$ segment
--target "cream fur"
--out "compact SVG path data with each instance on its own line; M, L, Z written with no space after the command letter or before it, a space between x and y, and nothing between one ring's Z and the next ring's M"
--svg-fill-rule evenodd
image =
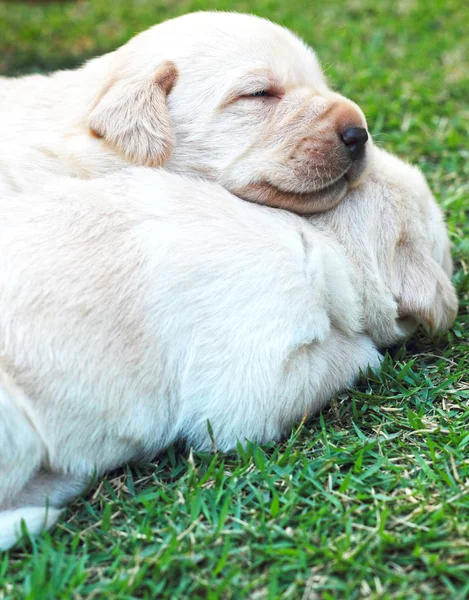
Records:
M354 383L361 369L380 365L379 348L406 338L420 322L435 329L449 328L456 312L456 297L449 279L451 268L448 238L439 209L419 171L378 150L370 177L333 211L307 219L285 212L243 202L217 185L188 179L162 170L134 167L90 182L56 176L37 194L6 194L0 210L0 366L6 374L0 382L2 417L0 424L0 544L4 549L15 542L21 517L36 530L57 520L60 507L84 487L88 478L133 460L150 457L176 440L203 451L213 449L207 425L210 420L217 449L226 450L247 439L264 442L281 438L298 419L317 412L333 395Z
M354 103L329 89L314 52L288 30L252 15L208 12L191 14L162 23L136 36L118 50L92 60L77 70L56 72L49 76L33 75L15 79L0 78L0 188L28 191L50 173L91 178L118 170L129 163L154 166L165 164L172 171L217 182L239 197L304 213L321 212L340 202L349 187L357 184L366 172L369 151L362 159L353 161L340 135L350 127L367 127L364 115ZM255 92L269 91L269 97L251 97Z

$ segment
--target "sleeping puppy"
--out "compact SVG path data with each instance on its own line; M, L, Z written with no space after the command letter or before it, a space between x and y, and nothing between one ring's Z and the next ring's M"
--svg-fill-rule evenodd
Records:
M455 317L457 302L450 280L451 264L448 239L441 214L420 171L379 150L371 174L360 188L351 191L334 211L306 219L287 212L243 202L216 184L191 180L168 172L135 167L92 181L56 177L39 195L13 194L1 203L0 218L0 363L3 373L0 389L0 548L13 545L22 518L32 534L55 523L62 506L82 490L95 472L100 474L135 459L149 459L176 440L199 450L212 450L209 422L218 449L225 451L248 439L262 443L282 437L298 419L319 411L336 393L353 384L361 370L380 365L379 348L407 338L420 323L433 331L448 329Z
M57 72L49 76L33 75L15 79L0 78L0 195L7 189L29 191L50 172L84 178L91 178L115 171L129 164L156 166L165 165L172 171L217 182L241 198L302 213L314 213L329 209L341 201L348 189L359 184L367 171L369 146L365 117L357 105L329 89L313 51L289 31L264 19L244 14L201 12L187 15L158 25L136 36L118 50L92 60L77 70Z

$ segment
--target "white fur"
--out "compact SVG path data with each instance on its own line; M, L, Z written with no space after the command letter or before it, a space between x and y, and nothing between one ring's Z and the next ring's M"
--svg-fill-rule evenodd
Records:
M62 511L56 508L44 506L29 506L17 509L0 511L0 550L6 550L15 545L22 534L21 524L23 521L30 536L36 536L44 530L51 528L58 520Z
M451 325L457 302L450 281L449 243L441 215L419 171L382 152L377 152L373 173L360 188L353 190L335 210L308 220L286 212L245 203L214 184L190 180L168 172L136 167L89 182L59 176L46 184L40 194L9 194L0 207L0 367L15 380L2 378L0 437L0 506L8 513L0 513L0 528L6 548L20 515L36 527L45 514L44 507L59 508L86 485L87 478L139 458L149 458L175 440L205 451L213 448L208 421L218 450L227 450L248 439L260 442L279 439L295 421L318 411L333 395L354 383L361 369L380 365L378 346L389 345L409 335L420 322L441 330Z
M340 136L345 129L355 126L366 127L364 115L354 103L329 89L313 51L289 31L264 19L248 15L209 12L191 14L162 23L136 36L118 50L92 60L78 70L57 72L49 76L33 75L15 79L0 78L0 191L5 188L28 191L49 172L88 178L96 177L119 169L129 163L156 166L164 163L174 172L197 175L219 183L240 197L305 213L321 211L339 203L350 184L354 184L366 173L367 157L353 162ZM273 91L270 98L253 98L248 95L267 89Z

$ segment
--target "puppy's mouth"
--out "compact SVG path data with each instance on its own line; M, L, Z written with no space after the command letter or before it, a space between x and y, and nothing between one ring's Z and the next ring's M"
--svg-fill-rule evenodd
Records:
M233 190L233 193L242 199L260 204L292 211L298 214L309 214L320 213L331 209L338 205L346 195L350 184L345 175L338 180L316 191L305 193L286 192L269 183L264 183L252 184L237 190Z
M349 190L357 187L362 183L368 172L368 162L366 158L352 163L341 176L317 190L303 193L299 193L283 190L279 187L269 182L263 182L249 185L242 188L231 190L231 192L244 200L268 206L292 211L301 215L308 215L320 213L330 210L335 207L342 201Z

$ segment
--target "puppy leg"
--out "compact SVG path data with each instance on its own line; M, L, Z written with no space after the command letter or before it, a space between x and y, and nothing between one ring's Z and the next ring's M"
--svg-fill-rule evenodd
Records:
M47 459L48 452L43 438L38 431L38 425L31 402L5 373L0 372L0 551L13 546L21 534L21 521L24 521L31 535L35 535L45 528L51 527L57 520L61 512L59 507L82 488L75 481L71 483L70 478L56 477L39 473L41 466Z
M29 409L29 400L5 373L0 372L0 509L9 503L21 490L35 474L39 469L47 453L43 441L33 423Z
M41 472L24 487L8 506L7 510L0 511L0 550L5 550L15 545L21 535L21 522L24 521L30 535L35 536L55 525L62 511L61 507L80 494L87 487L89 480L89 476L75 476Z
M379 367L382 357L369 336L358 334L348 335L333 328L322 340L300 345L291 349L289 355L276 363L264 355L260 361L246 353L249 360L240 368L229 372L230 377L206 378L207 387L197 389L197 394L181 423L180 438L185 440L187 444L199 450L209 451L214 447L225 452L235 448L237 443L245 444L246 440L262 443L280 439L289 433L291 426L306 416L312 416L320 410L338 393L353 385L362 371L366 371L368 367L375 369ZM262 348L260 344L256 347L256 352L261 355ZM209 433L208 421L211 429Z
M32 536L38 535L42 531L51 528L57 521L62 510L51 507L23 507L18 509L12 509L0 512L0 551L7 550L15 545L21 537L21 523L23 520L29 533Z

